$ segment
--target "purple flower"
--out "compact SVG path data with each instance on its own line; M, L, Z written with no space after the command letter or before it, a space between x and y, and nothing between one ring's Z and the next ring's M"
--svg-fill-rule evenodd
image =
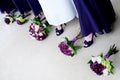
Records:
M34 31L35 27L35 25L34 27L32 22L29 28L29 31L31 35L34 33L35 33L35 29Z
M35 36L36 40L41 41L45 39L48 35L47 34L43 32L43 33L36 34Z
M91 63L90 66L90 67L96 74L101 75L103 74L103 71L106 67L101 64L98 64L98 62L93 62L95 63Z
M65 42L61 42L58 47L59 47L62 53L66 55L70 56L74 53L71 52L73 51L69 49L69 45Z
M118 51L116 48L115 44L111 46L110 47L107 53L107 55L106 53L103 57L103 53L98 56L102 58L102 59L100 62L98 58L97 60L98 57L92 58L88 63L90 64L90 68L98 75L110 75L108 74L112 73L112 71L114 67L112 63L113 62L109 60L110 56L117 53Z
M36 27L37 25L33 23L32 22L29 28L30 35L36 39L36 40L41 41L45 39L48 35L45 31L41 31L44 30L43 28L38 26L39 27Z
M105 58L109 58L111 55L107 53L105 56Z
M10 19L9 18L5 18L5 20L4 20L6 24L9 24L10 23Z
M17 24L22 25L24 22L19 21L21 20L16 20L17 22Z
M74 44L77 40L81 38L81 35L79 33L78 35L71 40L70 41L67 37L63 38L66 40L64 41L62 41L58 46L61 52L66 55L70 56L74 57L73 56L77 54L77 50L82 48L82 46L75 46Z

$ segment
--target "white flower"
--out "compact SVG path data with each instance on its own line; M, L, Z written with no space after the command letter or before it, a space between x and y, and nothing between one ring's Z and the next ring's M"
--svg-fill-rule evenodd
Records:
M92 61L93 63L97 61L99 65L100 64L102 60L103 59L99 56L95 57L92 57Z
M66 40L64 39L62 39L62 42L66 42Z
M44 23L43 25L45 29L47 27Z
M36 25L35 28L36 33L37 32L39 28L39 25Z
M69 50L73 51L70 53L74 53L73 49L70 47L69 46Z
M35 36L35 34L30 34L33 36Z
M33 23L30 27L33 29L34 27Z
M102 60L102 59L99 55L97 58L97 62L100 64Z
M39 36L43 36L43 34L41 33L39 33Z
M39 39L42 40L42 38Z
M92 59L91 59L93 63L96 61L96 57L93 57L92 55Z
M107 69L104 69L103 72L104 77L105 76L109 75L109 73Z

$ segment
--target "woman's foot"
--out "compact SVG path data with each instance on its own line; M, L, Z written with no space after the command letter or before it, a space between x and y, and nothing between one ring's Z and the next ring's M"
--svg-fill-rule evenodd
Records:
M82 45L86 48L92 45L93 43L93 38L94 34L92 33L91 32L88 36L84 37L85 41L84 40L84 45Z
M64 31L63 27L61 26L63 25L58 25L60 26L57 26L56 30L56 34L57 36L61 35Z

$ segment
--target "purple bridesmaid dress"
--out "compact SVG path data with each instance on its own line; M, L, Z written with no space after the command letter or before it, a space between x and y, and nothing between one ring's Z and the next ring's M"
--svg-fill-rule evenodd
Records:
M91 33L96 33L103 34L103 30L108 33L111 31L111 27L110 27L113 22L114 22L115 18L115 13L112 5L110 1L111 0L74 0L75 5L79 16L80 26L81 28L81 32L83 36L84 37L90 34Z
M5 12L9 14L12 10L16 9L14 4L13 4L12 0L0 0L0 12L3 13Z
M38 16L42 11L42 9L38 1L39 0L27 0L28 3L35 16Z
M22 14L23 14L31 10L29 5L27 1L28 0L12 0L18 11Z

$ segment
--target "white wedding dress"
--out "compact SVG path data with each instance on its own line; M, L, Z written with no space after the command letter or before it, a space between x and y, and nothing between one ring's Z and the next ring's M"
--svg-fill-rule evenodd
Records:
M70 21L75 18L76 14L76 11L72 0L39 0L39 2L43 10L44 14L46 18L49 23L49 24L57 26L61 24L66 23Z

